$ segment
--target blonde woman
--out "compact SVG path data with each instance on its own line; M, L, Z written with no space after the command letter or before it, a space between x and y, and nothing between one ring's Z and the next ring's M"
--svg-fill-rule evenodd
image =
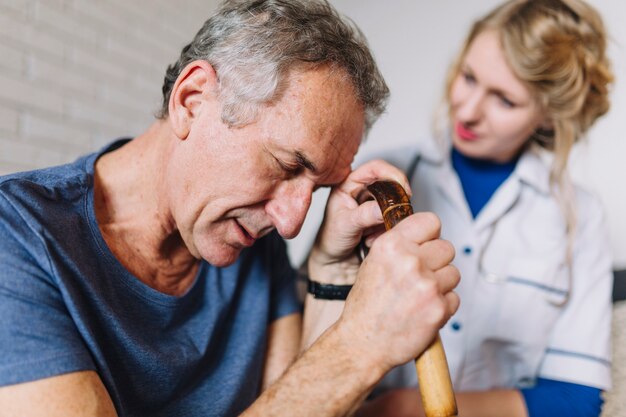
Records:
M608 88L613 79L605 52L606 36L601 17L592 7L580 0L515 0L504 3L474 24L450 72L446 87L447 125L443 141L422 142L417 152L403 150L384 157L407 171L411 180L412 202L416 211L433 211L442 219L442 237L452 242L456 249L455 264L463 276L458 290L462 306L441 332L459 405L459 415L520 417L599 416L602 404L601 392L610 388L610 326L612 278L610 252L601 205L592 195L571 183L567 174L567 160L572 146L609 107ZM417 390L411 389L385 393L364 408L361 415L419 415ZM417 383L412 363L393 371L383 382L386 387L411 386Z

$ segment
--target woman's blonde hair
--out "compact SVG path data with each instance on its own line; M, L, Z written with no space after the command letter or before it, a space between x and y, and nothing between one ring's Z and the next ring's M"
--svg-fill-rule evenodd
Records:
M564 214L568 241L567 261L570 266L576 217L573 201L573 190L567 174L567 163L573 144L581 138L597 119L609 110L608 92L613 77L606 51L607 36L601 16L595 9L581 0L511 0L498 7L474 24L456 60L449 70L446 86L446 98L450 96L453 81L460 71L462 61L474 39L485 30L495 30L499 35L504 55L513 72L528 88L537 101L552 127L548 130L538 129L529 139L529 143L538 145L554 153L550 176L550 183Z

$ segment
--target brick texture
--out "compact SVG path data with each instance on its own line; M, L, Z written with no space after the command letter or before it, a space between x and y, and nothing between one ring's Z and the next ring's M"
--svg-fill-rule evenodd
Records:
M151 124L160 105L162 81L166 67L178 57L181 49L193 36L216 6L218 0L132 0L0 0L0 175L20 170L32 169L68 162L85 153L96 149L116 137L137 135Z

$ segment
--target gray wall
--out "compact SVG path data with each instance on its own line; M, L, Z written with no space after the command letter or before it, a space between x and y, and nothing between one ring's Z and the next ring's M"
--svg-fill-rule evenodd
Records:
M212 8L213 2L198 0L0 0L0 174L67 162L79 155L97 148L118 136L139 134L152 122L152 115L159 105L161 86L166 65L175 60L185 42L193 36Z

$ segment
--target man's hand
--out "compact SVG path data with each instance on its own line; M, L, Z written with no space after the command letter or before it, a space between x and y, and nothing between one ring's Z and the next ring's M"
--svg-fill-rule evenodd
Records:
M347 299L339 320L327 329L300 357L275 384L271 386L247 412L249 416L266 415L270 411L278 410L291 401L302 401L301 391L305 386L308 397L322 400L309 404L310 409L302 410L302 415L344 415L357 408L370 391L390 369L420 355L429 345L440 328L459 307L459 298L452 290L459 283L459 271L450 264L455 254L451 243L439 239L440 221L433 213L417 213L405 219L375 240L365 261L358 270L358 277ZM317 304L342 306L341 303L331 301Z
M319 300L307 296L304 319L303 354L261 397L246 413L251 416L268 414L267 410L279 410L290 401L302 402L301 391L305 387L309 398L324 399L309 404L310 409L300 410L303 415L344 415L357 407L388 370L420 355L431 342L439 329L459 307L459 298L452 290L459 283L459 271L449 264L455 256L451 243L439 239L440 221L433 213L417 213L403 220L390 231L380 234L383 219L376 201L361 202L360 197L368 184L381 179L394 179L409 191L406 179L400 171L381 161L374 161L356 170L340 185L331 192L323 224L308 262L311 279L336 285L356 282L345 303ZM355 250L364 235L372 247L363 264L359 265Z
M371 161L352 172L348 178L330 193L324 219L308 261L308 272L312 280L336 285L357 283L353 289L344 313L342 302L313 300L309 295L306 302L302 343L302 348L307 348L343 313L342 319L338 324L340 329L347 323L349 328L358 327L370 337L382 342L382 350L387 353L387 342L397 337L404 338L408 350L384 361L395 362L401 357L407 361L417 356L430 342L438 330L458 307L458 297L450 291L458 284L459 273L450 263L454 257L454 249L450 243L440 240L440 221L432 213L417 213L383 235L384 229L380 208L374 200L362 201L368 185L377 180L388 179L397 181L410 193L409 184L402 171L383 161ZM364 237L371 250L362 266L356 254L356 248ZM409 336L417 344L411 345Z
M306 265L308 275L312 280L326 284L343 285L354 283L360 266L360 260L357 256L358 245L365 236L365 245L370 246L377 236L384 231L382 214L375 200L364 201L368 194L367 185L382 179L398 181L410 194L409 182L402 171L384 161L377 160L366 163L352 172L343 183L333 188L327 202L324 218ZM343 309L343 302L318 300L309 295L306 299L301 344L302 351L307 348L330 326L337 320Z
M308 271L311 278L319 282L337 284L353 284L359 268L360 262L356 255L356 249L362 238L366 236L366 245L370 246L378 235L384 231L382 215L375 200L361 201L366 194L366 186L379 179L394 180L401 184L410 195L410 188L407 178L401 170L381 160L369 161L351 173L345 181L331 191L327 204L324 219L308 261Z
M405 363L421 354L432 341L438 331L458 308L460 298L452 291L461 279L458 270L450 264L454 257L454 248L449 242L439 239L440 225L438 217L431 213L417 213L403 220L391 230L380 236L373 244L369 254L360 268L356 282L346 302L343 313L335 326L336 331L345 332L345 337L360 345L367 346L368 354L375 356L383 368L388 370L395 366Z

